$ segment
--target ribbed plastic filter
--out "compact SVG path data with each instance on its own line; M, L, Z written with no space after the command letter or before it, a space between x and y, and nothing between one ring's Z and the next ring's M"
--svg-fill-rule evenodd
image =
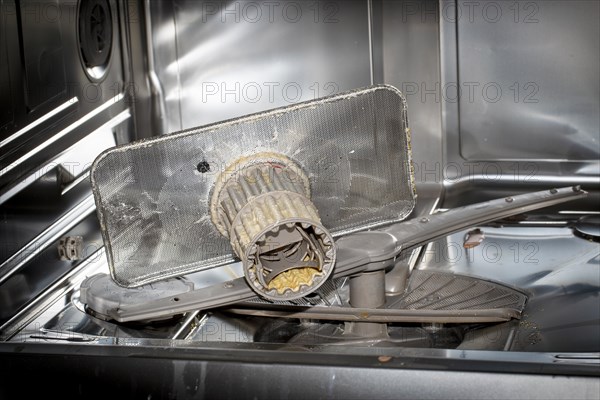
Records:
M235 260L230 241L214 226L210 213L211 194L217 182L235 160L261 153L281 154L294 162L309 179L310 199L318 211L322 224L334 237L402 220L408 216L414 207L415 195L410 166L410 136L405 99L399 91L389 86L376 86L320 99L114 148L101 154L93 165L91 175L94 194L112 276L119 285L132 287L229 263Z

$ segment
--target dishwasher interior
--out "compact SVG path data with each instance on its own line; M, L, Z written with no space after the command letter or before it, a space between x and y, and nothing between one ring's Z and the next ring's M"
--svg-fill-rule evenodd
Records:
M435 359L514 359L521 356L557 372L564 366L586 374L598 365L600 326L600 120L599 3L591 1L387 1L373 0L290 2L81 0L77 2L50 1L3 1L0 49L2 115L0 121L0 206L2 213L0 268L0 339L7 343L162 349L255 350L276 354L282 352L376 356L378 366L412 352ZM281 107L289 107L375 85L397 88L407 105L411 181L416 194L413 208L396 219L426 222L457 208L496 199L509 203L527 193L565 188L588 192L585 197L539 209L521 210L456 229L399 252L374 281L353 282L355 276L334 274L316 290L291 302L254 298L121 321L105 312L129 301L139 305L244 278L244 264L237 258L211 269L181 274L123 289L111 279L105 244L90 183L95 158L106 149L140 140L169 140L175 133ZM378 286L384 305L365 304L385 310L454 309L453 318L402 318L397 315L334 314L356 306L359 288ZM481 310L497 307L505 311L501 316L481 318ZM356 241L369 255L380 243ZM378 163L384 156L375 153L368 161ZM202 164L190 159L190 165L201 172ZM397 188L404 183L398 180L386 183ZM480 312L468 308L477 302Z

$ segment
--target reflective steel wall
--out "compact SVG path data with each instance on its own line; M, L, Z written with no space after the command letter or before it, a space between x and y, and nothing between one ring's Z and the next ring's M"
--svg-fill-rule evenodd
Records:
M292 2L193 1L150 2L152 48L155 70L165 106L166 132L171 132L314 98L371 84L371 72L368 9L368 1Z
M558 185L579 184L593 192L588 201L570 204L572 211L589 211L598 198L600 168L597 160L600 154L599 99L600 79L599 2L591 1L395 0L347 1L285 1L263 2L221 1L145 2L149 77L157 102L163 134L376 83L389 83L401 89L407 97L420 210L432 209L436 204L450 207L478 200Z

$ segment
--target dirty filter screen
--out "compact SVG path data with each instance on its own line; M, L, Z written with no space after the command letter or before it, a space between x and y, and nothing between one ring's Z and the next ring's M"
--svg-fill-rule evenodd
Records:
M92 185L112 276L119 285L131 287L228 263L235 260L229 240L218 231L211 220L209 205L211 190L227 166L241 157L266 152L283 154L295 162L309 178L311 199L319 212L323 226L335 237L404 219L412 211L415 196L410 167L410 143L405 99L394 87L375 86L182 132L126 145L109 150L100 155L92 168Z

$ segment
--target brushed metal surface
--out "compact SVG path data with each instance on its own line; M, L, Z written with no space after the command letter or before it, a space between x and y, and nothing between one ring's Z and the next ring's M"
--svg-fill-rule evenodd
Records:
M111 26L116 38L112 42L111 55L105 76L99 81L92 80L87 75L79 56L78 29L78 2L52 0L4 2L0 8L2 44L0 48L2 71L0 98L2 105L0 131L0 194L4 194L18 185L40 166L51 161L65 150L128 108L123 94L125 88L122 52L123 45L116 35L121 35L118 16L120 4L114 1L108 1L113 17Z
M441 103L426 92L440 83L439 23L436 17L426 14L424 19L422 13L437 10L438 0L429 0L416 2L408 1L389 1L381 0L373 3L375 20L374 25L373 45L381 51L381 59L375 57L379 54L374 52L374 65L381 64L382 82L399 88L403 92L410 107L409 111L415 180L419 199L415 208L415 215L430 213L437 205L442 195L442 181L435 172L437 167L442 163L442 130Z
M460 154L467 160L559 160L569 161L584 160L597 161L600 156L600 59L598 40L600 36L600 3L595 1L556 1L509 3L481 1L481 16L476 14L472 22L467 17L458 19L458 72L461 86L473 81L473 97L465 89L459 101L460 135Z
M442 121L444 140L443 159L432 171L444 185L443 208L451 208L465 204L467 199L477 201L550 186L579 185L591 193L587 200L570 203L568 209L547 209L547 213L562 211L583 213L596 212L600 196L600 164L598 160L600 137L598 110L599 66L598 28L600 13L599 3L587 1L502 2L484 1L471 4L465 1L442 0L439 6L441 81L438 89L426 101L440 101L442 108ZM457 88L461 89L460 96L456 96ZM476 7L471 14L468 7Z
M600 332L600 305L597 298L600 288L600 275L598 271L600 260L600 248L598 243L579 238L569 228L548 226L512 226L508 227L481 227L486 237L480 246L469 249L463 247L465 232L455 233L442 240L434 242L427 247L420 268L431 271L447 271L500 281L506 284L524 289L530 296L521 321L509 346L508 350L544 352L549 350L571 352L600 350L598 339ZM488 337L488 342L495 339Z
M368 2L364 0L316 2L277 2L193 1L149 2L150 9L155 72L162 87L166 109L167 133L325 96L371 84L371 73L369 43Z

